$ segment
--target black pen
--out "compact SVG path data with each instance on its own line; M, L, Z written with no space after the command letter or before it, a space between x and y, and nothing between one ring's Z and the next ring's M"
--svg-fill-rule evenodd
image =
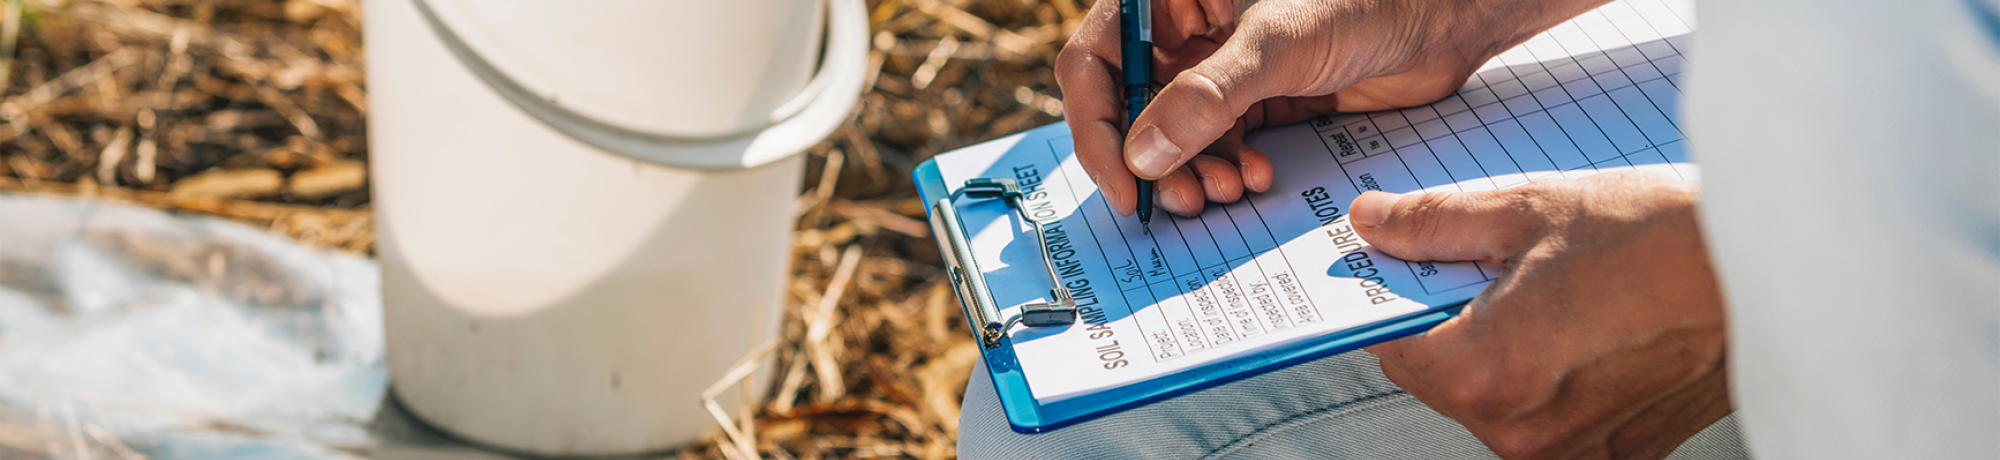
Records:
M1153 71L1150 0L1120 0L1121 51L1123 67L1123 91L1127 114L1126 132L1129 133L1140 114L1154 98ZM1150 221L1153 209L1154 180L1138 179L1136 193L1138 201L1136 213L1145 233L1150 236Z

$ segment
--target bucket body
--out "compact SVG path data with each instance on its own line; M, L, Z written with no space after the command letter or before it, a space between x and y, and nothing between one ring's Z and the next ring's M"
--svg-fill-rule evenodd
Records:
M463 67L412 0L368 0L365 6L369 80L371 165L384 293L388 366L396 395L412 412L438 428L476 443L545 455L597 455L655 451L692 441L715 424L699 403L699 395L751 349L776 334L790 249L789 232L802 161L797 155L742 170L698 171L656 165L594 148L524 113ZM696 132L750 125L800 90L812 74L820 12L812 1L765 0L721 2L520 2L433 2L436 15L505 70L520 69L525 83L603 119ZM717 24L716 17L762 17L767 23ZM728 47L732 62L698 62ZM737 393L719 396L724 407L738 407ZM757 13L734 16L713 11L752 8ZM519 32L521 21L536 22L534 32Z

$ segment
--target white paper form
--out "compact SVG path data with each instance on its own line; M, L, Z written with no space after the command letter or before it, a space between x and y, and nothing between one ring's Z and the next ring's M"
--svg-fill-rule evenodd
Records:
M1538 179L1636 169L1695 179L1698 172L1685 158L1686 144L1677 106L1693 12L1690 0L1619 0L1568 21L1487 63L1459 92L1433 105L1402 110L1337 116L1252 133L1249 144L1270 156L1278 171L1272 189L1227 205L1210 205L1197 219L1158 214L1148 237L1133 218L1112 213L1076 160L1067 131L1037 131L941 156L937 162L945 183L952 187L974 177L1012 177L1028 190L1029 215L1048 226L1059 275L1081 306L1078 324L1064 328L1012 328L1014 350L1036 399L1047 402L1077 397L1234 357L1470 299L1499 274L1494 266L1472 263L1409 263L1382 255L1355 238L1344 209L1361 191L1481 191L1516 186ZM1017 315L1022 304L1045 301L1050 284L1027 224L998 203L960 205L976 259L1004 316Z

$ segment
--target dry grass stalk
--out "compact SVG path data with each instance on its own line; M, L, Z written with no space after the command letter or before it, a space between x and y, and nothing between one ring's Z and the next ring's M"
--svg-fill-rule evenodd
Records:
M841 368L832 349L826 344L836 317L835 307L846 292L861 259L859 245L849 245L842 255L841 261L826 290L808 320L809 325L805 340L807 349L812 358L819 385L819 396L821 401L835 401L847 392L840 373Z
M128 147L132 141L133 133L131 127L120 127L112 141L104 147L99 156L97 171L97 179L98 183L116 184L116 167L126 154Z
M341 160L298 172L288 179L287 189L295 195L310 199L324 197L357 190L363 186L367 178L367 166L359 162Z
M348 210L219 198L175 196L161 192L125 189L90 188L79 184L18 181L0 177L0 193L36 194L62 196L86 195L109 201L135 204L158 208L202 213L228 218L288 236L307 245L358 253L371 252L374 246L372 213L367 210Z
M4 12L4 16L0 16L0 82L6 82L11 81L11 71L20 32L22 9L21 0L7 0Z
M819 183L808 193L801 197L811 196L811 201L803 201L803 206L798 207L798 214L803 216L807 221L817 221L820 216L816 213L823 205L831 199L838 183L840 173L845 161L845 153L838 149L831 149L826 154Z
M918 9L942 22L972 35L973 38L983 41L989 41L1003 49L1016 54L1029 54L1036 41L1010 30L1001 28L956 6L934 0L910 0Z
M85 445L75 412L74 404L69 398L65 397L61 401L61 406L63 413L63 421L66 427L66 432L72 455L79 460L89 460L93 458L92 451Z
M31 454L38 455L43 455L47 454L42 444L38 442L30 430L23 429L11 426L0 425L0 448L6 448L2 452L9 450L25 455Z
M729 415L715 399L730 387L744 385L752 374L763 364L775 344L775 340L769 340L754 348L734 364L729 372L705 389L699 401L724 431L730 443L721 445L724 455L734 460L758 458L755 447L755 425L746 417L740 424Z
M923 63L910 78L915 89L921 90L927 87L935 78L941 67L952 57L959 47L959 41L954 36L947 36L936 44Z
M193 198L197 197L214 198L254 198L276 193L282 189L285 180L279 171L267 169L248 169L244 170L220 170L207 172L180 180L169 192L169 196Z
M118 438L115 434L104 428L95 424L86 425L84 432L100 444L105 446L123 460L146 460L148 457L138 452Z
M113 72L138 61L143 55L140 50L132 48L120 48L110 54L97 59L86 65L69 70L55 79L43 83L23 94L8 98L4 102L0 102L0 114L12 122L25 117L29 112L39 108L55 100L64 93L101 80Z

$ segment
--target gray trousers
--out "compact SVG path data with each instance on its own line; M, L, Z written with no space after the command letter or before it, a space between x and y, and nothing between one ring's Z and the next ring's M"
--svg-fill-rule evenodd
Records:
M959 455L966 459L1215 458L1416 459L1495 458L1494 454L1459 424L1440 415L1389 381L1381 372L1375 355L1351 351L1044 433L1021 434L1011 431L982 360L967 387L959 429ZM1685 442L1670 459L1747 459L1734 413Z

